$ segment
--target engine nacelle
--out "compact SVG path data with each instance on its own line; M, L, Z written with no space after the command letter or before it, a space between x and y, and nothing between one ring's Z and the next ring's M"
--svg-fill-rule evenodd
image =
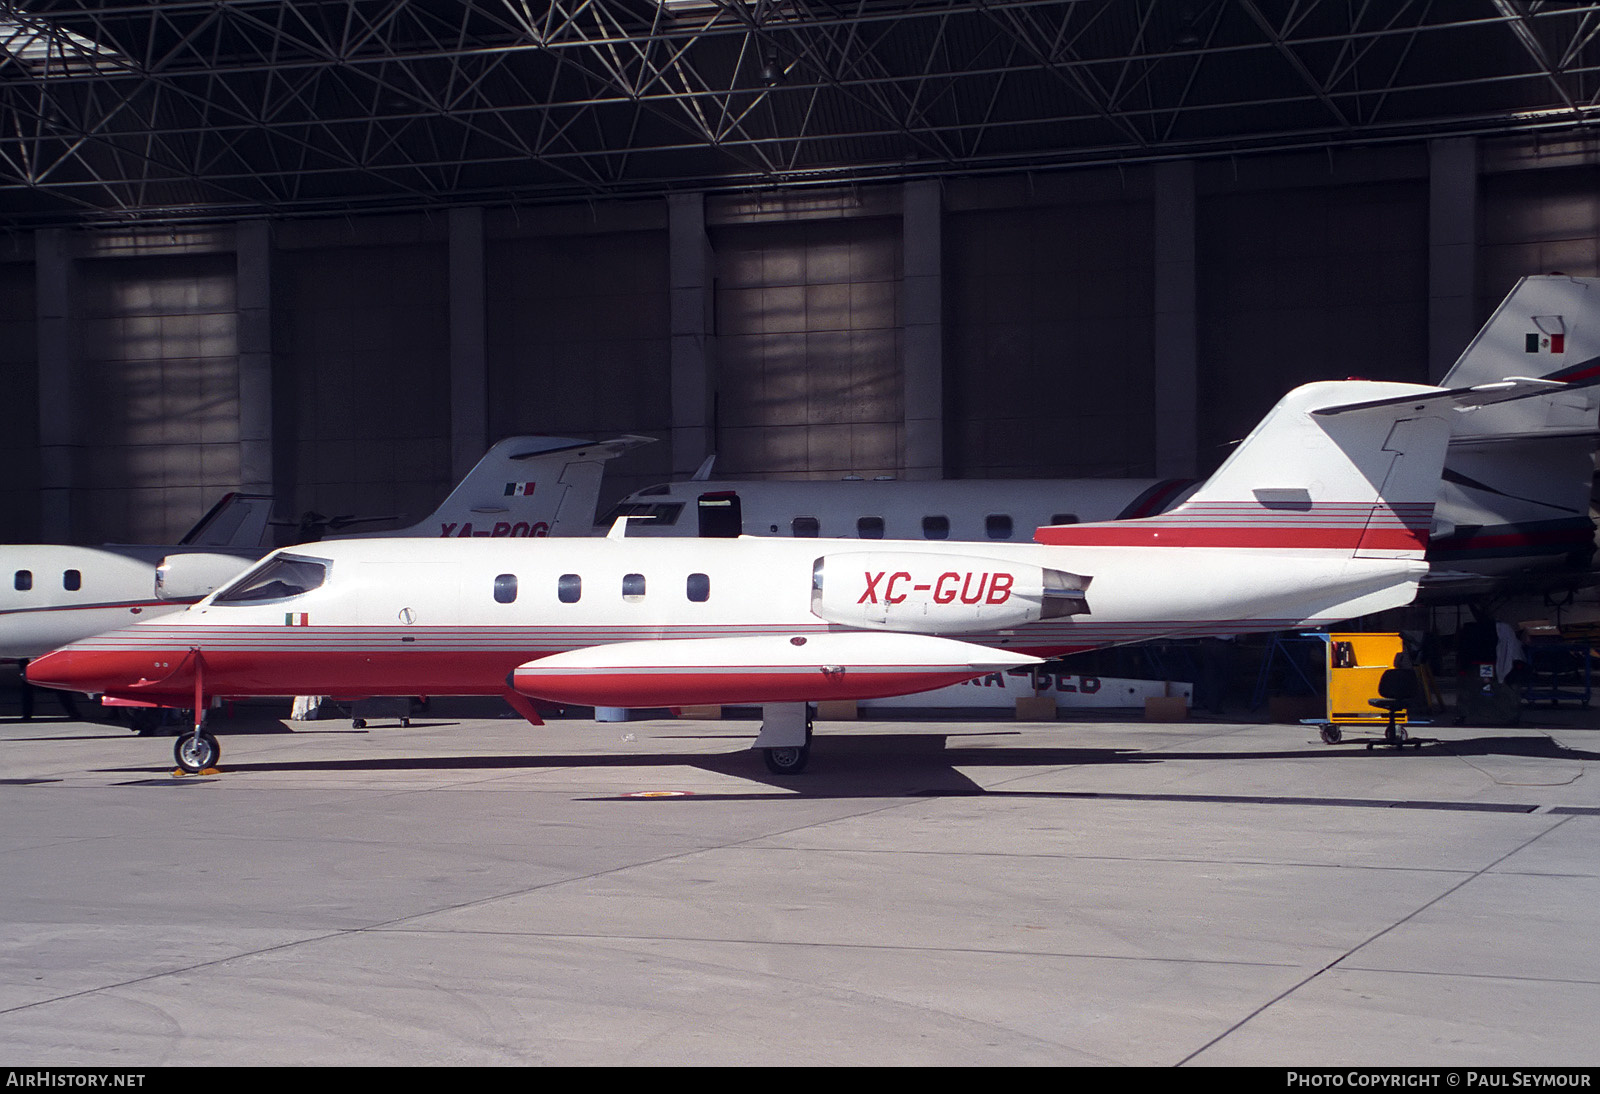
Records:
M931 634L959 633L1016 626L1041 620L1089 613L1085 592L1092 578L1057 570L991 558L912 552L850 552L819 557L814 564L811 611L821 619L845 626Z
M155 595L158 599L173 601L193 601L201 599L241 574L255 562L255 558L208 552L173 553L164 557L156 569L155 580Z

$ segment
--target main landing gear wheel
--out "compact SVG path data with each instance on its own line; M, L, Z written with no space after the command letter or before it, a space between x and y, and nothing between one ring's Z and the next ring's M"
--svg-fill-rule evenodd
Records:
M178 767L190 774L198 773L207 768L215 767L220 758L220 746L215 737L205 730L196 730L179 737L175 745L174 753Z
M809 759L809 744L801 746L786 746L763 749L765 762L770 772L779 776L797 775L803 772Z
M801 774L807 766L813 733L813 720L808 716L805 723L805 744L800 746L782 746L763 749L765 763L771 773L782 776Z

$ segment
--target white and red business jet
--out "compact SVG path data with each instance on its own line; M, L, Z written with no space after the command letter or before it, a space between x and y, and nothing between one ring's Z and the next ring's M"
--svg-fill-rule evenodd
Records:
M766 706L758 747L775 773L798 773L808 760L810 702L908 694L1074 651L1157 638L1316 626L1410 603L1416 592L1452 419L1478 405L1563 389L1549 381L1513 380L1464 390L1361 381L1316 383L1287 394L1195 495L1172 512L1146 519L1040 528L1033 544L786 539L628 539L623 522L605 539L356 540L286 548L185 612L74 643L33 662L27 676L36 684L203 711L210 696L503 695L532 722L539 720L528 699L587 705L653 707L714 703ZM176 744L178 763L191 772L215 764L220 748L198 721Z

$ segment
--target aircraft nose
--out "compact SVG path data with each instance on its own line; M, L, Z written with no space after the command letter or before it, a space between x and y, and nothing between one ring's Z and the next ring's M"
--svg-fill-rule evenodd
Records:
M89 652L65 649L51 652L30 661L25 672L28 682L38 686L85 692L99 692L105 690L104 667L99 656Z

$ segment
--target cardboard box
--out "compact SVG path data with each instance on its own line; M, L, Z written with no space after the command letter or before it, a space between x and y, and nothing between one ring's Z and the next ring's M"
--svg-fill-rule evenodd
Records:
M816 719L829 721L858 720L858 703L853 700L839 700L837 701L822 701L817 704Z
M1016 721L1057 721L1057 705L1054 696L1046 695L1045 696L1019 697L1016 701Z
M678 717L683 719L700 720L720 720L722 716L722 707L718 705L686 706L678 708Z
M1148 722L1174 722L1187 720L1188 709L1187 700L1181 696L1171 697L1150 697L1145 700L1144 720Z

